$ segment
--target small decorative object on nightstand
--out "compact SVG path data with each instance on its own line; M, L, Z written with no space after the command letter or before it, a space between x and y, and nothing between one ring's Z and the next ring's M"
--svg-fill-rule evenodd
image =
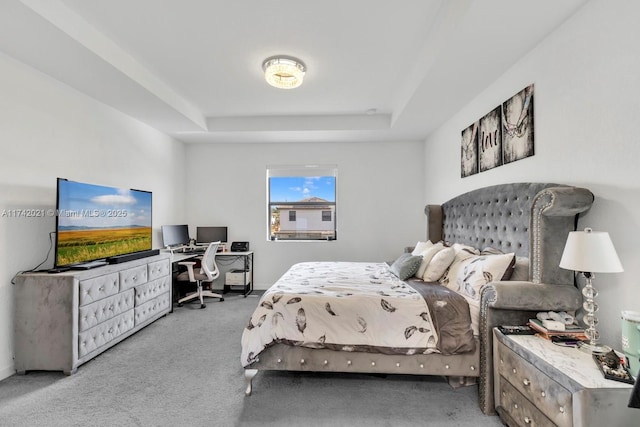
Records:
M595 232L589 227L582 231L574 231L569 233L559 266L562 268L579 272L585 277L585 285L582 291L585 298L583 304L586 313L583 318L586 325L585 335L589 338L589 342L583 344L580 348L584 351L590 353L608 353L609 348L598 344L599 334L595 327L599 323L595 313L598 309L598 305L593 301L598 294L592 283L595 272L604 273L622 272L623 269L612 242L608 233L604 232Z

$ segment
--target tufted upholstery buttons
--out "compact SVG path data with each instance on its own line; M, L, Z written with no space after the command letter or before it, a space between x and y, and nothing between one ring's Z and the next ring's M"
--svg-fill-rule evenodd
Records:
M500 186L500 191L506 191L506 194L496 197L495 190L490 187L472 191L452 199L441 206L444 220L442 239L446 241L467 244L481 249L486 245L491 245L504 252L515 252L517 256L529 257L529 225L535 194L545 187L533 185L514 184ZM490 221L492 226L498 225L498 229L488 228ZM489 243L492 238L494 243Z

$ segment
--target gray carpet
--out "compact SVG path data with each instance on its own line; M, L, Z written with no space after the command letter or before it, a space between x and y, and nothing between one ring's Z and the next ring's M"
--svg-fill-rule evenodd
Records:
M199 304L186 305L135 334L78 369L77 373L68 377L56 372L31 372L24 376L15 375L0 382L0 426L292 426L296 425L359 426L501 426L498 417L482 415L477 402L477 386L453 390L441 377L386 376L261 372L255 377L253 396L244 397L244 380L239 358L241 332L258 300L256 296L244 297L231 295L223 303L209 299L206 310L199 310Z

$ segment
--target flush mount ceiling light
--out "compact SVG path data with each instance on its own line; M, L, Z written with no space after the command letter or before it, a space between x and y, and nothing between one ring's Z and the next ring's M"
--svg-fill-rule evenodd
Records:
M302 84L304 75L307 67L299 60L295 58L286 56L275 56L266 59L263 63L262 67L264 71L266 81L271 85L277 88L286 89L294 89Z

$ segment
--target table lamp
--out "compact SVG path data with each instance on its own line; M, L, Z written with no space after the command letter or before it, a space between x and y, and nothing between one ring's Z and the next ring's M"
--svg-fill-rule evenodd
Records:
M593 300L598 294L592 283L595 273L607 273L622 272L623 268L618 257L608 232L595 232L589 227L583 231L574 231L569 233L559 266L564 269L573 270L582 274L585 278L585 285L582 291L584 298L583 307L587 313L582 317L587 327L584 333L590 341L580 346L583 351L591 353L605 353L611 349L598 344L599 334L595 327L599 321L594 313L598 310L598 306Z

